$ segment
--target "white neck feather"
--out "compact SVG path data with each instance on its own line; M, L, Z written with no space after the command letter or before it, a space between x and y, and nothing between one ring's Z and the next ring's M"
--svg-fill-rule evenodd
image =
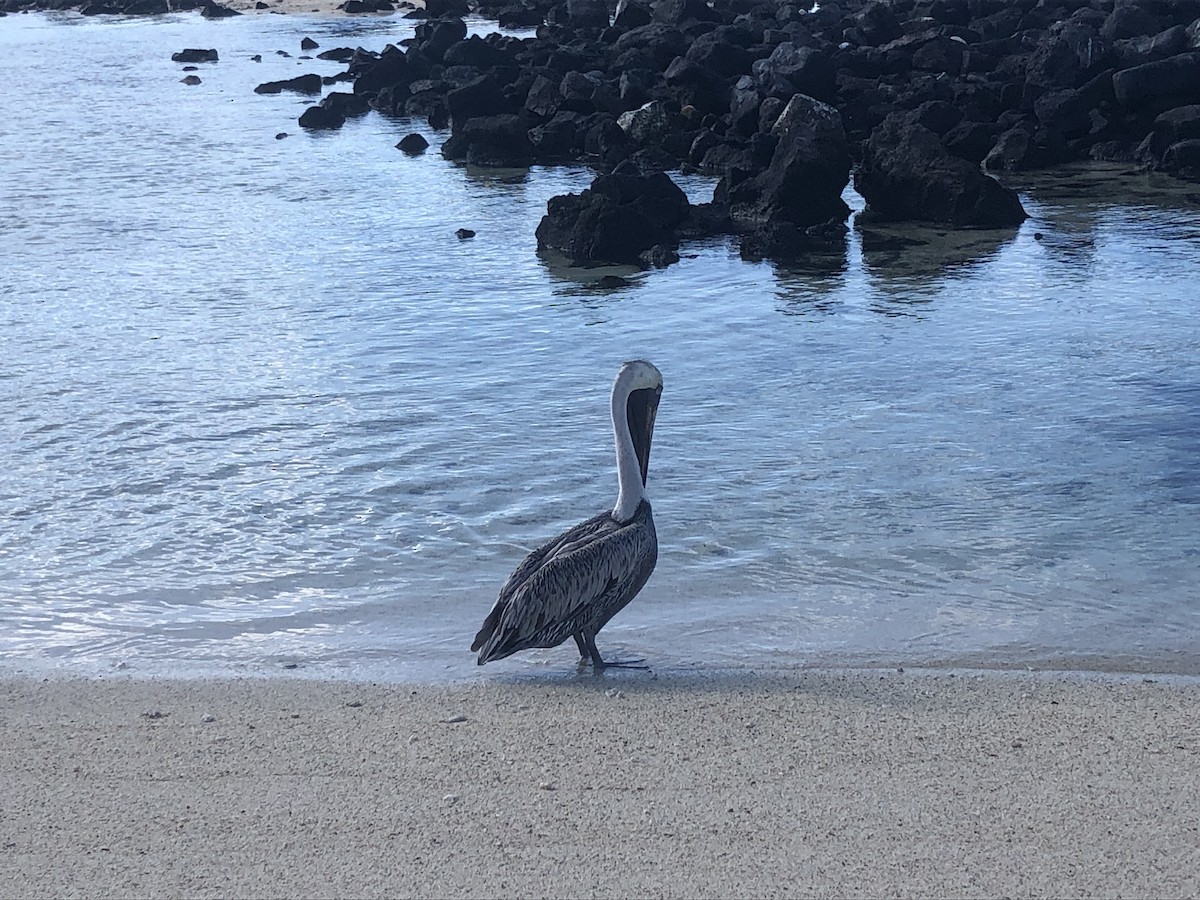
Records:
M611 410L615 443L619 489L617 500L612 515L619 522L631 521L645 494L640 468L628 424L627 405L631 389L619 379L612 392Z

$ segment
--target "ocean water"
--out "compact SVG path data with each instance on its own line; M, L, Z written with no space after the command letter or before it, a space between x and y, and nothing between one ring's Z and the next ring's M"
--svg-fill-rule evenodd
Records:
M649 357L666 375L649 481L661 545L658 569L645 590L600 636L601 650L646 658L656 670L946 664L1200 672L1200 208L1184 186L1151 177L1069 170L1018 183L1031 220L1015 232L958 235L894 228L888 241L853 230L845 257L798 269L743 262L726 240L685 246L681 263L613 288L537 255L534 231L550 195L583 189L592 176L582 167L476 172L441 159L442 132L370 113L336 132L304 134L295 122L308 98L254 95L256 83L344 67L300 58L299 39L376 49L411 34L404 19L250 16L212 23L190 14L142 21L17 14L0 19L0 358L0 664L9 670L167 674L263 674L294 670L318 677L435 681L573 670L573 644L477 669L467 647L503 580L529 548L615 500L607 389L622 359ZM215 46L222 57L188 87L172 51ZM409 159L393 146L412 130L431 139L429 153ZM710 196L711 179L681 180L694 200Z

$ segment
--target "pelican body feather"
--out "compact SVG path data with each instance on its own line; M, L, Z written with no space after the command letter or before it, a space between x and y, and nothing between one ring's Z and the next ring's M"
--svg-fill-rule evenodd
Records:
M595 634L639 593L654 569L657 558L657 538L650 504L645 495L651 437L662 385L661 373L649 362L635 361L623 365L612 388L612 413L618 472L618 499L613 510L596 515L538 547L525 558L500 589L498 598L470 647L481 665L526 649L554 647L573 636L582 654L598 669L606 665L595 646Z

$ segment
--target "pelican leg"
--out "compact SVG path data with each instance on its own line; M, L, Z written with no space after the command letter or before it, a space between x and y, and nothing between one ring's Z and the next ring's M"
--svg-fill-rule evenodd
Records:
M602 658L596 646L594 636L586 633L582 638L582 642L590 656L594 671L597 675L606 668L625 668L649 670L650 666L642 664L643 660L633 660L617 662L608 662Z
M581 669L590 662L591 655L582 635L576 632L573 636L579 650L580 654L579 666Z

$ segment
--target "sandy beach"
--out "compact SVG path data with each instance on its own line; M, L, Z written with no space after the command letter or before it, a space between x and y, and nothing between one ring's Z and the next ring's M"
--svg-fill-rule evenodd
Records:
M362 13L348 14L339 7L344 0L262 0L268 4L266 9L257 9L258 0L230 0L221 4L245 14L282 14L304 16L309 15L365 18L403 16L410 8L399 8L395 11L382 13ZM416 8L424 5L420 2L414 2Z
M1200 888L1200 687L1187 683L1002 674L807 673L699 682L626 673L461 686L379 686L285 680L177 681L7 679L0 683L0 784L0 893L7 897L661 896L668 897L865 896L1197 896Z

